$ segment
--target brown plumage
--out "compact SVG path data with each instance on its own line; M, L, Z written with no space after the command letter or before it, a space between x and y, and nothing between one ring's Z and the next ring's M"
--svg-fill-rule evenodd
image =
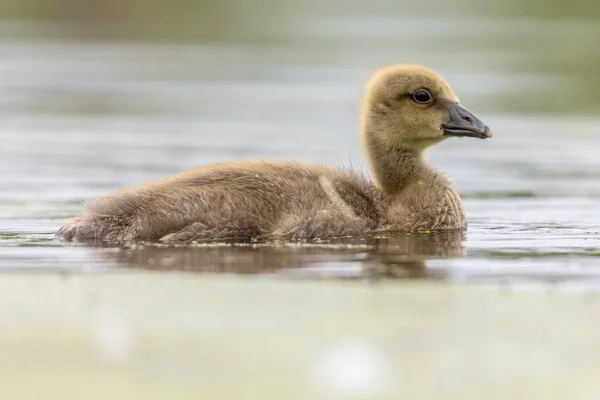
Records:
M166 242L184 242L225 239L275 238L290 239L358 235L376 231L437 230L462 229L466 228L466 218L461 199L448 178L427 164L423 158L424 149L450 136L491 137L490 129L459 104L456 96L446 81L433 71L418 65L399 65L381 69L375 72L368 84L361 112L361 135L364 148L376 183L351 170L330 168L326 165L260 161L211 165L102 197L89 203L83 215L67 222L56 234L63 239L81 241L111 241L160 240Z

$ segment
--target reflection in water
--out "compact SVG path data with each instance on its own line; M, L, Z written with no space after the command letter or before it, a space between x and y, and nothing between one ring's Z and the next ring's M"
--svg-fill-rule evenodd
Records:
M465 235L460 232L435 232L428 234L401 234L360 238L344 238L336 240L300 243L280 242L258 243L211 243L195 245L177 246L152 243L135 244L120 248L118 252L105 253L105 256L122 268L133 268L207 273L270 274L301 277L310 279L326 277L353 279L392 279L439 278L444 273L427 271L426 260L432 259L461 257L463 253L462 244Z

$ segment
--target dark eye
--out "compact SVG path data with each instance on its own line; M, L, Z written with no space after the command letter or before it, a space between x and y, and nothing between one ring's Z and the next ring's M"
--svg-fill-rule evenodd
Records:
M433 99L432 96L429 91L428 91L424 89L420 89L413 93L413 100L418 103L422 104L426 104L430 103Z

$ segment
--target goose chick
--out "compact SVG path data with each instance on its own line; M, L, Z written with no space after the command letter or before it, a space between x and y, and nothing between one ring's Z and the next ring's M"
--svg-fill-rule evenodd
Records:
M377 70L368 82L361 112L361 138L375 182L354 171L317 164L260 161L211 165L102 197L90 202L82 215L67 222L56 234L62 239L80 241L121 241L160 240L164 242L184 242L224 239L247 240L251 238L292 239L357 235L378 231L437 230L465 229L467 221L461 199L448 178L425 162L423 155L425 149L450 137L471 137L484 139L492 136L490 129L462 105L447 82L434 71L418 65L397 65Z

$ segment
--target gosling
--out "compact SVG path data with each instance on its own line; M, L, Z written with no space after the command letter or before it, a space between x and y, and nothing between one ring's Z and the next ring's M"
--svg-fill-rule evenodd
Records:
M450 137L489 138L493 135L487 126L463 106L446 80L435 72L422 66L404 64L378 69L367 83L360 115L360 135L374 181L356 172L342 168L332 168L319 164L258 161L214 164L104 196L88 203L83 214L70 220L56 233L63 240L85 242L158 241L172 243L219 240L282 239L290 240L355 236L384 231L441 230L465 230L468 223L461 198L450 180L424 160L424 150Z

